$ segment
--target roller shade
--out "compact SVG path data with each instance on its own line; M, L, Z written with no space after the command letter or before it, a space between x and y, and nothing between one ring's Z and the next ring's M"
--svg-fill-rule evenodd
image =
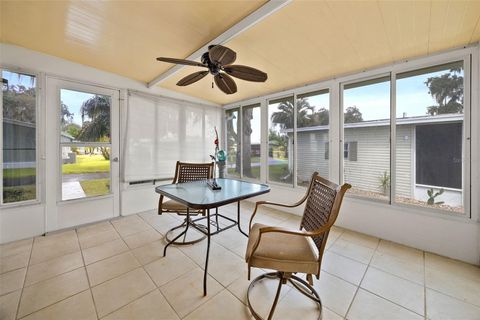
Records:
M209 155L214 152L214 126L220 131L221 119L221 108L190 103L183 101L171 99L134 92L129 92L126 129L126 136L124 142L124 163L123 178L125 182L132 182L146 180L171 178L174 174L176 161L201 162L210 161Z

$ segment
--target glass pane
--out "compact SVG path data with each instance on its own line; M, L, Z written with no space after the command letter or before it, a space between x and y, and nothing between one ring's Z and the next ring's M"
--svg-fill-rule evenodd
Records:
M243 124L243 143L242 147L243 157L243 176L251 178L260 179L260 168L261 146L260 142L261 132L261 109L259 104L256 105L248 106L242 108L243 116L242 114Z
M108 96L63 89L60 90L61 101L61 142L110 142L110 117L111 97Z
M235 176L240 176L240 144L238 132L240 125L239 109L226 110L226 117L227 139L227 174Z
M344 181L352 185L351 193L359 196L377 199L388 200L390 193L390 81L388 77L384 77L352 84L346 85L343 93L344 127L344 144L343 149Z
M463 128L464 116L463 112L464 86L464 78L463 61L402 74L397 76L396 119L396 169L397 175L395 188L396 192L395 198L396 202L446 210L457 213L464 213L463 200L463 143L464 139Z
M293 138L294 110L293 97L288 97L269 101L268 110L268 120L269 124L268 141L269 150L268 159L268 180L278 182L289 184L293 184Z
M329 179L328 153L329 143L329 94L328 89L310 94L297 96L297 153L298 157L297 161L297 184L301 186L308 186L313 172L317 171L323 178Z
M2 102L3 125L3 203L9 203L36 199L36 78L34 76L2 70L2 81L3 103Z
M110 193L110 162L109 158L110 152L110 147L83 147L61 146L62 156L62 200L67 200L83 198L87 197L105 195Z

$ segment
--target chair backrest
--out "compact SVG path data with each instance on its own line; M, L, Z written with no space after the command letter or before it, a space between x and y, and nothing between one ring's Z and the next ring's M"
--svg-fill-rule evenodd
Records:
M340 186L321 177L315 172L312 177L307 195L306 203L300 227L308 231L314 231L322 227L327 226L331 227L334 223L338 215L344 194L352 185L346 184ZM318 236L312 237L315 244L319 251L319 255L320 263L329 233L328 231Z
M177 161L175 175L173 183L179 183L188 182L192 181L205 180L213 178L213 170L214 164L213 162L209 163L190 163Z

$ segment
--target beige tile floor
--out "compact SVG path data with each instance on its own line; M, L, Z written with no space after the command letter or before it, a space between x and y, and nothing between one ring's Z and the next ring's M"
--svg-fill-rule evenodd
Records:
M40 237L0 245L0 319L229 319L250 319L245 298L248 285L244 255L247 239L234 228L212 238L208 283L208 296L202 297L202 279L206 246L204 241L192 246L169 248L166 258L162 257L164 232L181 221L176 215L157 216L154 211L112 220ZM432 254L340 228L334 227L331 231L324 258L320 280L314 283L323 301L323 319L456 319L469 320L480 319L480 268ZM316 309L314 304L289 286L283 289L275 319L316 319ZM262 314L267 314L277 283L265 280L253 289L251 298L255 307ZM264 208L258 215L256 221L268 224L295 227L299 224L299 217ZM244 203L242 227L247 228L252 205ZM236 206L225 206L222 212L234 218ZM254 277L264 270L253 270Z

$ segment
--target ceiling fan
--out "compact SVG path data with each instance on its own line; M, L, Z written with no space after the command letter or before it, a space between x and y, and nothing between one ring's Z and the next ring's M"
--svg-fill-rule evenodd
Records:
M193 73L183 78L177 82L177 86L186 86L194 83L200 80L210 73L214 76L214 80L218 88L226 94L232 94L237 92L237 87L235 82L231 76L247 81L258 82L265 82L267 79L267 74L257 69L248 66L231 64L236 60L236 52L226 47L219 45L210 45L207 52L204 53L201 58L201 63L194 61L181 59L162 57L158 57L157 60L165 62L193 66L208 68L208 71L201 71Z

